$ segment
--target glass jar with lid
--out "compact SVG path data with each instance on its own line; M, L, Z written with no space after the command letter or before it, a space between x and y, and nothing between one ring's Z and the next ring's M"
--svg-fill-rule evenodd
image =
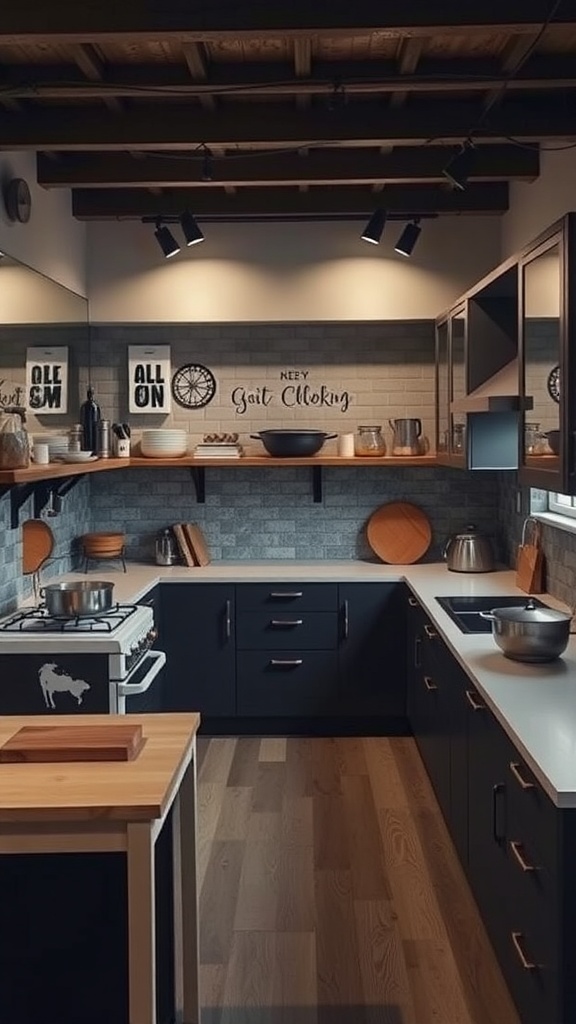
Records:
M530 422L525 422L524 427L524 450L526 455L534 455L540 453L543 447L542 440L542 436L540 432L540 423Z
M363 425L358 427L357 433L355 437L355 452L356 456L384 456L386 453L386 445L381 425Z

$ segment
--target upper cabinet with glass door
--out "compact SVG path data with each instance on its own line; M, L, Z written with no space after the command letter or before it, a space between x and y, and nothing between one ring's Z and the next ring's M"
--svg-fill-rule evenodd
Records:
M519 260L520 274L521 345L522 368L521 391L533 400L533 410L525 414L519 480L521 484L569 494L576 494L575 442L576 406L571 397L576 394L574 387L576 331L576 214L568 214L523 251Z

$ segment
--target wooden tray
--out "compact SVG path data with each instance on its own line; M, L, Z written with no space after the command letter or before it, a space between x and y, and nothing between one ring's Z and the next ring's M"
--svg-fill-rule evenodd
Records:
M367 527L367 536L371 549L385 562L392 564L410 564L419 560L429 548L432 537L431 524L425 512L417 506L406 502L391 502L378 508L369 519Z
M132 725L116 725L40 726L23 727L8 740L0 749L0 762L55 762L78 761L132 761L138 754L144 743L141 725Z

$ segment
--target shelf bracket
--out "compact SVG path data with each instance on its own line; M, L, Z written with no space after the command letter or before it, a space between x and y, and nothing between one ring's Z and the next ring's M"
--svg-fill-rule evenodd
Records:
M34 514L35 518L40 518L43 510L49 502L51 493L53 496L53 512L60 512L61 499L73 489L77 485L80 480L84 479L85 473L63 478L57 481L43 481L34 485Z
M322 466L312 466L312 473L313 495L313 503L321 503L323 499L322 482Z
M190 467L191 476L193 481L196 493L196 498L198 503L205 504L205 467Z
M32 493L35 493L36 484L31 483L29 484L10 485L11 521L11 529L17 529L19 525L19 516L20 510Z

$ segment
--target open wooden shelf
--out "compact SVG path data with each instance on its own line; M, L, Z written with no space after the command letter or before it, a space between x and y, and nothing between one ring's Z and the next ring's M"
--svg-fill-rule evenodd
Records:
M267 468L278 467L341 467L345 466L390 468L404 466L434 466L439 464L435 455L404 457L360 457L318 456L293 458L285 457L279 458L266 455L247 455L240 458L197 458L190 456L169 459L136 457L117 459L110 458L81 463L59 463L55 462L40 466L33 465L26 469L0 470L0 486L31 483L53 479L59 479L105 471L134 468L168 468L187 467L191 468L228 467L234 466Z
M304 467L312 470L312 484L313 500L316 504L322 501L322 469L326 467L368 467L395 468L405 466L434 466L439 464L435 455L407 457L341 457L333 455L293 458L278 458L267 455L248 454L239 458L196 458L190 455L173 459L135 457L118 459L103 459L78 463L59 463L55 462L40 466L33 465L28 468L0 471L0 497L9 491L11 495L11 527L16 528L19 523L20 510L30 495L34 494L34 516L38 517L48 501L50 490L62 497L85 475L106 471L133 469L189 468L195 489L197 502L205 503L206 470L215 467L271 468L280 467Z

